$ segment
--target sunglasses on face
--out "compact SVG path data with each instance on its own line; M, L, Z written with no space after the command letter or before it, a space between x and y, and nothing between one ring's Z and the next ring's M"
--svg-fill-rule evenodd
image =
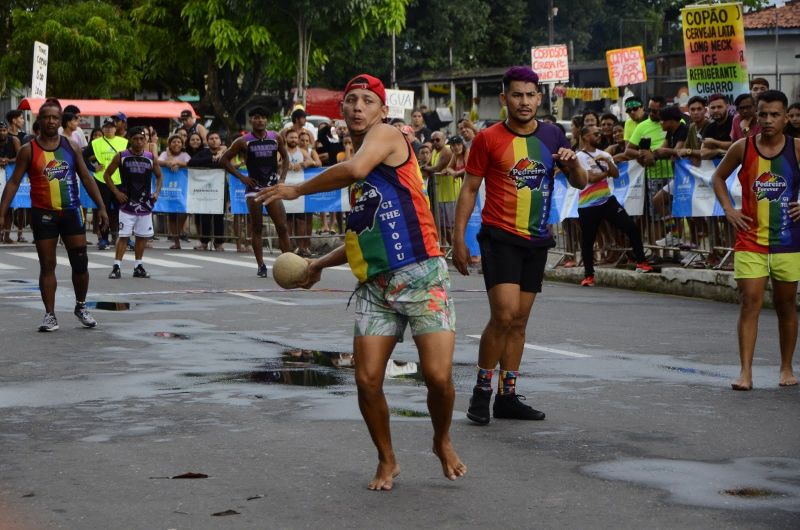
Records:
M638 110L642 108L643 107L636 107L625 110L627 113L631 113Z

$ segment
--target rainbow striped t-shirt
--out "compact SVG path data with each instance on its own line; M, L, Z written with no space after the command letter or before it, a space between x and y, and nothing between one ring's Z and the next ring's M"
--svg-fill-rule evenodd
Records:
M353 273L360 282L367 281L374 276L434 257L442 255L439 245L438 234L427 196L423 190L423 179L415 156L409 145L409 158L397 168L381 164L375 167L365 178L352 185L350 191L351 210L347 218L345 241L347 259Z
M48 210L65 210L80 207L78 180L77 182L75 153L67 138L60 136L59 146L53 151L44 149L39 143L38 139L31 140L32 157L28 172L31 188L31 207Z
M742 213L753 220L748 230L737 231L734 250L764 253L779 253L800 252L800 222L792 221L788 213L789 203L797 201L800 190L800 175L793 137L784 136L785 146L779 154L771 158L765 157L760 153L756 144L756 137L747 137L744 158L738 176L742 189Z
M578 208L583 208L597 206L604 204L611 196L611 191L608 183L608 179L605 178L597 182L589 183L579 192L578 203ZM607 153L600 150L596 150L591 153L585 150L581 150L577 154L578 159L587 173L604 171L610 165L614 165L613 158Z
M526 240L534 246L552 246L553 240L547 223L550 210L554 179L555 162L553 155L560 148L570 148L564 133L554 125L540 121L535 131L529 135L521 136L509 129L504 121L479 132L473 141L466 168L467 173L485 178L486 200L482 212L482 224L497 228Z

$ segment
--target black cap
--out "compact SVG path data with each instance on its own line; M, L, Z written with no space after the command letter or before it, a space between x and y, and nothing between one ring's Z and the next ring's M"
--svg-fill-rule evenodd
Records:
M0 128L8 128L8 124L4 121L0 121Z
M146 136L145 129L144 127L140 126L135 126L128 130L128 137L129 139L137 135L142 135Z
M180 115L180 119L193 117L193 113L192 111L187 109L188 110L185 110L181 111Z
M115 121L111 118L108 118L104 120L101 127L113 126L116 127Z
M460 136L459 135L455 135L448 138L447 143L448 145L457 144L462 144L464 143L464 139Z

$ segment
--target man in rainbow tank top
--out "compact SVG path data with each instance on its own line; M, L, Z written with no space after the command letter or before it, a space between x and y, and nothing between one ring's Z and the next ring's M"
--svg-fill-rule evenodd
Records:
M267 278L267 268L263 260L263 204L254 200L256 193L261 190L285 181L289 166L288 155L283 137L273 131L267 131L267 111L262 107L256 107L249 112L252 131L235 140L231 147L222 156L220 163L226 171L240 180L246 187L245 197L250 216L251 244L257 263L257 277ZM268 206L267 210L274 224L279 240L279 246L282 252L288 252L291 247L288 235L287 216L282 202L278 201ZM248 172L246 176L231 162L238 155L243 159ZM279 153L281 162L278 168L278 157Z
M76 299L74 314L85 328L95 327L97 323L86 308L85 303L89 280L84 218L80 206L78 176L98 207L97 213L102 228L108 227L108 216L95 180L88 172L79 149L73 142L58 133L62 115L60 104L55 100L47 100L40 108L37 118L40 128L40 134L30 142L22 146L16 159L16 167L4 190L0 206L0 232L3 228L4 217L25 173L29 176L31 188L32 218L31 224L40 264L39 286L46 313L38 331L48 332L59 329L54 310L57 282L55 273L57 248L59 237L63 240L72 269L72 281Z
M354 346L359 406L379 455L377 471L367 487L372 490L390 490L399 471L391 441L388 406L383 391L385 369L396 343L402 339L406 325L410 325L428 392L428 405L434 430L433 451L440 460L444 475L452 481L466 474L466 468L452 446L449 433L455 394L452 379L452 362L455 339L455 313L450 295L447 266L439 247L437 231L427 198L423 190L423 180L411 146L398 129L383 122L388 113L384 86L380 80L367 74L361 74L352 79L345 88L341 106L356 152L350 160L334 165L314 178L296 186L279 185L259 192L258 198L267 204L279 199L289 200L308 194L351 186L351 211L347 220L345 244L319 259L310 261L307 288L319 281L322 269L348 262L358 281Z
M773 303L777 314L781 360L779 386L792 386L798 384L792 368L792 358L797 341L798 323L796 308L797 285L800 278L800 179L800 141L783 134L787 119L788 100L781 91L767 90L759 95L756 115L761 133L735 142L730 148L713 175L714 190L728 220L736 230L734 272L740 293L741 304L738 325L738 337L741 368L740 376L732 384L733 390L752 390L752 368L760 310L767 281L771 279ZM742 210L735 209L724 181L740 165L738 179L742 188Z
M483 425L489 424L493 374L499 362L500 369L497 395L492 411L495 418L530 420L544 420L545 414L523 403L516 391L528 320L536 295L540 292L549 248L556 246L548 225L556 164L565 173L572 186L581 189L587 184L587 175L560 129L555 125L534 119L542 97L538 84L538 75L528 67L518 66L508 70L503 78L503 91L500 95L501 104L507 107L507 119L480 132L473 141L466 167L466 176L457 202L454 235L453 262L461 274L468 275L469 252L464 239L467 222L473 211L480 185L485 180L485 202L482 212L482 225L478 235L484 279L490 306L490 318L480 340L476 382L467 415L470 420Z

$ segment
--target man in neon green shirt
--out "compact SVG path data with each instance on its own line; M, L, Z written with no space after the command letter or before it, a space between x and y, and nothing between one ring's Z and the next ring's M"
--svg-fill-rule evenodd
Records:
M109 245L109 233L117 234L118 230L118 205L113 194L106 184L103 178L103 172L117 153L124 151L127 147L128 139L116 135L116 125L113 119L107 119L102 126L103 136L92 141L91 146L92 152L98 164L98 170L94 175L104 203L108 211L109 223L104 230L100 232L97 246L98 250L105 250ZM111 176L114 185L121 185L121 178L118 169Z
M624 102L625 110L628 115L628 119L624 123L624 140L629 141L637 125L643 121L647 116L647 114L644 110L642 101L638 98L634 97L630 97Z

